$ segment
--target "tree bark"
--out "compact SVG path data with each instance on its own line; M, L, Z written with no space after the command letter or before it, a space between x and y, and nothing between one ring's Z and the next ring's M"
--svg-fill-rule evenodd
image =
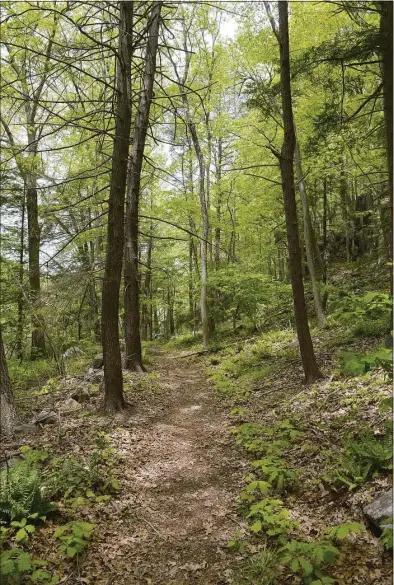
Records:
M298 187L301 198L301 205L303 214L304 236L308 268L312 289L315 310L318 326L323 328L324 322L324 313L318 280L318 271L317 266L318 262L315 250L316 244L316 240L313 229L310 213L307 195L302 169L300 150L298 141L296 138L295 147L295 163Z
M201 270L201 284L200 307L203 342L204 349L208 351L210 338L209 316L207 292L208 266L208 248L209 222L205 183L206 171L204 156L201 147L195 123L192 119L187 95L184 87L187 79L190 63L190 54L187 49L187 33L184 29L184 46L186 57L185 67L182 79L179 76L176 64L172 59L173 65L177 76L183 104L185 111L186 125L189 132L198 163L199 173L199 196L202 224L202 236L200 242Z
M17 305L18 312L16 354L19 360L23 360L23 340L24 318L24 308L25 304L24 299L24 251L25 215L26 205L25 188L23 192L22 211L22 216L20 238L19 263L19 287Z
M145 60L145 68L139 100L138 110L135 122L131 158L128 170L128 189L126 207L125 238L124 295L124 323L126 350L126 369L141 372L145 371L142 361L142 355L140 325L139 279L138 268L138 234L140 187L141 175L144 151L149 120L149 116L153 93L153 87L156 68L156 59L158 44L158 37L160 22L161 2L155 2L152 7L148 28L148 35Z
M131 122L131 72L133 17L133 2L121 1L120 6L119 37L118 46L116 118L108 210L107 244L105 270L103 283L102 304L102 334L104 365L104 378L105 386L104 409L108 412L121 411L124 407L123 383L119 337L118 317L119 309L119 297L122 267L124 236L124 205L126 190L127 168Z
M284 139L279 159L284 203L291 277L297 332L306 383L310 383L322 377L316 362L307 316L302 275L302 266L296 206L293 163L296 141L293 119L290 73L288 18L288 2L283 0L278 2L279 18L279 33L278 37L280 52L280 79L284 132Z
M10 380L6 360L1 328L0 329L0 434L7 435L11 435L16 419L16 413L14 403L14 399Z
M390 259L393 260L393 239L392 235L393 217L393 1L383 1L378 3L380 10L380 35L379 48L382 59L383 101L386 139L387 157L389 180L389 198L388 225L385 230L389 233L389 245L388 254ZM392 277L391 279L391 290L392 288Z
M199 166L199 196L202 220L202 238L200 242L201 256L201 289L200 304L203 340L203 345L205 350L209 349L210 332L207 293L208 263L208 244L209 226L208 213L205 195L205 170L204 159L197 134L195 125L188 116L188 125Z
M26 175L26 201L28 232L28 248L30 300L33 314L32 319L33 327L31 341L31 359L33 360L45 355L45 334L42 325L42 318L39 313L40 309L40 292L41 288L40 275L40 238L41 232L38 219L38 205L37 180L34 169L36 153L36 131L28 132L28 150L31 155L31 168Z
M222 138L219 136L218 143L217 161L216 176L217 192L216 209L216 217L217 225L215 229L215 261L216 267L220 267L220 256L221 234L221 217L222 195L221 188L222 166Z
M328 284L327 283L327 273L328 261L327 238L327 223L328 219L327 210L327 180L328 179L324 178L323 185L323 246L323 269L322 280L324 285ZM327 305L328 296L327 289L324 293L322 301L323 305L323 309L325 310Z

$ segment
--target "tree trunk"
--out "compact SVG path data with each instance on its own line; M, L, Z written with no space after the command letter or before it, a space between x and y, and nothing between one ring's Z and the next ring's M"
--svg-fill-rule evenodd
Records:
M16 413L14 403L14 399L7 366L3 341L1 327L0 330L0 434L7 435L11 434L16 420Z
M131 72L133 17L133 2L121 1L120 6L117 75L117 90L115 136L113 149L108 212L107 244L105 270L103 283L102 304L102 332L105 388L104 409L108 412L120 411L124 408L123 383L119 337L118 315L119 311L119 297L122 267L124 236L124 204L126 189L127 168L131 122Z
M16 352L19 360L23 360L23 340L24 318L24 276L24 242L25 220L26 201L25 194L25 190L23 191L22 212L22 216L20 238L19 265L19 285L17 305L18 316L17 327L17 333Z
M392 260L393 258L392 221L393 201L393 2L389 1L384 1L380 3L381 16L380 17L380 50L382 57L383 96L384 112L388 166L389 179L390 217L389 223L390 241L389 255Z
M142 362L142 350L141 346L139 292L138 259L138 234L139 212L140 186L143 158L149 119L150 107L152 101L160 20L161 2L154 2L148 26L149 33L146 47L145 68L139 100L138 110L135 122L131 158L128 173L128 189L126 207L125 238L124 296L124 321L126 352L126 369L141 372L145 371Z
M221 232L221 214L222 198L221 187L222 165L222 138L220 137L218 141L217 167L216 172L217 195L216 206L216 217L217 225L215 229L215 261L216 267L220 267L220 254Z
M205 196L204 179L204 166L203 155L199 143L196 131L194 124L192 124L193 132L191 132L194 145L199 164L199 195L202 220L202 239L200 243L201 255L201 291L200 302L201 318L203 338L203 345L205 350L208 350L209 346L210 333L209 320L207 293L208 263L208 246L207 242L209 233L209 227L208 214Z
M324 178L323 187L323 272L322 279L325 286L327 283L327 180L328 179ZM325 310L327 303L328 295L326 291L323 296L323 307Z
M382 58L383 101L388 165L388 171L389 179L388 190L389 204L382 212L383 224L383 228L385 235L385 239L388 243L388 257L393 262L393 1L382 1L378 3L380 11L380 36L379 47ZM391 294L393 294L393 268L391 263L390 270L390 286Z
M343 157L342 159L341 169L340 176L340 195L343 214L345 221L345 239L346 259L347 263L351 261L350 244L350 213L351 211L350 206L350 202L348 194L348 185L345 173L345 162Z
M153 230L153 226L151 224L150 229L150 233L148 241L147 256L147 270L145 274L144 291L145 301L144 308L145 318L144 327L144 331L145 339L152 339L152 271L151 267L152 261L153 239L152 234Z
M194 331L195 327L194 302L193 272L193 245L192 238L190 235L189 244L189 252L188 275L188 290L189 312L189 321L191 326Z
M194 122L190 118L189 108L186 95L182 94L183 98L183 102L186 110L187 124L197 159L199 168L199 197L202 221L202 238L200 242L201 266L201 288L200 305L203 341L204 349L208 350L210 337L208 304L207 295L208 261L208 244L209 226L208 211L206 202L205 185L205 168L204 159Z
M324 178L323 187L323 283L326 284L327 282L327 180L328 179Z
M42 326L42 318L39 314L40 306L39 300L41 287L40 280L40 266L39 261L40 239L40 229L38 219L38 202L36 178L31 174L27 180L26 202L28 225L28 247L29 269L29 277L30 299L33 314L32 319L33 325L31 343L31 359L35 359L45 354L45 335Z
M323 327L324 323L324 313L318 280L318 274L317 265L318 261L316 256L315 247L317 247L310 214L309 206L302 169L299 144L296 138L295 147L295 163L298 186L301 198L301 205L303 214L304 236L308 269L312 287L314 304L317 321L319 327Z
M284 139L280 156L280 166L285 213L290 267L297 332L306 383L310 383L322 377L316 362L309 327L305 301L302 273L302 265L299 238L295 192L293 163L296 141L293 119L290 73L288 18L288 1L278 1L279 19L280 77L284 133Z

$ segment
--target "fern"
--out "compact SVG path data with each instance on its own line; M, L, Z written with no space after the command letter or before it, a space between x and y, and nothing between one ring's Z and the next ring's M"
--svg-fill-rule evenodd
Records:
M56 506L41 496L41 480L39 470L26 462L22 462L12 467L10 470L5 470L0 473L0 519L8 521L19 520L35 513L44 514L55 510Z
M392 469L392 436L390 432L382 439L377 438L370 433L365 433L357 438L350 439L347 441L344 453L338 459L334 467L332 467L326 476L326 479L338 487L353 490L364 483L368 479L374 475Z
M363 435L357 440L350 440L348 443L348 453L355 458L363 462L370 464L373 470L392 469L392 438L390 435L380 440L369 433Z

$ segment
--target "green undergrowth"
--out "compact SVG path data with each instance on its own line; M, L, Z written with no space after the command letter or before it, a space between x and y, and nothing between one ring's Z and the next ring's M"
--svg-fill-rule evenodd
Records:
M326 329L312 332L318 338L315 346L318 354L331 356L325 368L326 379L310 387L304 387L293 379L294 361L298 356L298 347L293 330L269 332L241 346L229 347L207 359L209 375L216 389L233 405L232 414L235 423L233 431L236 442L250 457L250 471L244 479L244 486L239 499L239 510L247 522L247 531L239 530L228 544L229 548L244 556L245 564L239 575L237 584L278 585L292 577L295 583L310 585L336 584L335 565L357 545L358 534L366 531L360 522L344 522L334 526L317 523L314 538L305 533L292 509L300 489L318 490L324 486L335 500L338 493L351 494L376 479L388 477L392 469L392 428L390 424L389 371L392 366L392 357L379 341L387 330L387 295L365 293L355 300L351 293L338 297L338 304L332 304ZM279 386L280 402L275 401L273 386L282 376L290 386L298 385L295 396L286 397L286 384ZM387 526L381 540L387 549L392 545L392 532ZM378 339L365 343L361 337L373 331ZM268 402L271 413L264 410L265 390L270 398ZM356 306L357 319L346 314L353 312Z
M95 532L95 525L80 518L89 510L91 514L95 507L102 505L114 496L120 488L115 472L116 466L116 458L107 436L102 432L97 432L92 439L94 447L89 456L78 459L67 455L55 457L47 450L37 450L27 446L20 448L21 460L0 473L0 517L1 539L0 580L3 585L17 585L22 583L53 584L58 583L61 577L58 573L60 567L52 568L48 562L35 557L32 551L36 538L40 538L40 532L44 529L46 534L55 519L57 527L52 535L60 557L71 563L76 562L80 568L84 551Z

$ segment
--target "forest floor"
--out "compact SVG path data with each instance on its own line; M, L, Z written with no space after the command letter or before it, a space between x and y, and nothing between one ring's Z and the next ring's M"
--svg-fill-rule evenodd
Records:
M87 461L94 450L94 439L98 430L106 433L114 453L113 472L121 487L109 501L98 503L84 499L75 502L75 510L61 506L62 519L58 517L36 535L32 549L36 556L47 560L62 577L60 583L87 583L91 585L193 585L223 585L230 582L234 567L240 559L227 549L227 543L244 522L237 515L237 499L247 464L230 433L231 422L228 409L207 380L205 365L200 358L183 357L186 352L170 355L155 349L151 374L144 376L125 374L125 389L129 402L136 404L113 419L99 414L101 395L96 391L82 411L62 413L61 426L46 425L23 437L23 443L38 449L47 449L52 455ZM57 526L70 519L70 515L96 525L94 538L77 563L61 561L52 536ZM36 410L54 408L54 400L64 399L77 386L83 385L83 376L67 376L59 392L36 397ZM14 449L15 445L4 444L5 451Z
M77 388L89 388L90 398L79 411L62 413L60 425L44 425L23 434L19 443L4 444L4 451L9 453L22 444L49 451L51 457L88 462L96 450L98 433L104 432L110 446L110 466L101 468L119 482L119 487L102 501L87 497L60 500L60 513L37 532L28 548L37 557L47 560L51 571L61 577L59 583L99 585L214 585L265 583L243 572L250 556L266 546L250 532L239 497L245 486L245 476L251 472L251 457L235 440L232 430L245 424L274 425L290 417L302 430L302 438L289 446L286 455L287 463L303 475L290 492L281 496L293 519L299 522L299 535L308 541L316 539L326 527L345 522L363 522L362 507L391 486L387 473L371 479L358 489L347 493L333 491L323 478L327 457L334 462L343 436L364 426L381 435L387 416L379 411L380 401L391 394L391 385L380 370L365 377L342 378L336 369L336 336L314 339L318 358L326 374L325 379L309 388L303 385L297 345L291 334L275 335L268 351L266 341L230 343L218 353L207 356L194 354L194 349L181 351L150 347L150 373L142 376L125 373L125 391L131 407L113 418L104 416L100 411L102 396L97 385L88 384L85 374L65 377L58 388L30 398L25 411L55 408ZM368 530L353 539L334 569L334 575L340 585L388 585L392 578L390 555L384 551L381 541ZM54 535L56 527L71 520L83 520L95 525L93 538L77 561L61 559ZM234 392L220 392L218 385L224 366L231 368ZM247 392L242 377L233 378L234 368L241 365L256 381L247 380ZM283 573L277 584L301 584L300 575ZM363 340L347 349L373 349L380 342ZM229 550L228 542L235 539L245 540L247 550ZM62 479L71 484L76 478L69 476Z
M111 442L120 458L122 472L120 498L112 502L114 510L88 556L95 561L86 570L91 579L95 574L98 583L113 583L181 585L185 584L218 585L226 583L234 562L226 547L240 521L236 515L237 494L241 486L244 467L231 437L229 414L208 383L200 360L159 354L155 360L155 371L158 375L159 384L154 392L122 419L120 426L109 433Z

